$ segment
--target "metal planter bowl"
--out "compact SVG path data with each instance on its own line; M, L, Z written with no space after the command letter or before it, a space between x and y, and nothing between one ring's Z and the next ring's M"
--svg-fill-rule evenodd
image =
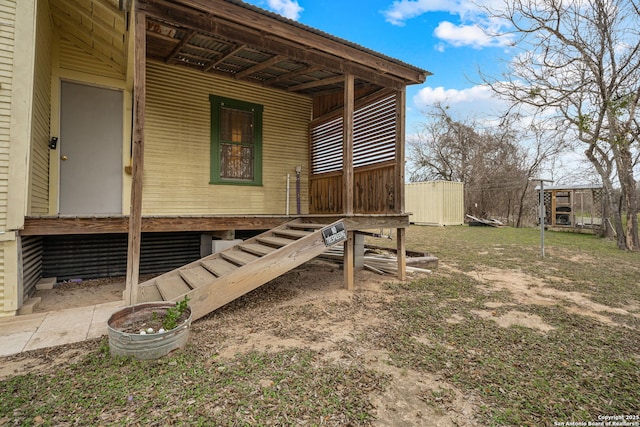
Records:
M151 319L154 312L159 316L163 316L169 308L175 307L175 303L167 302L157 302L153 303L144 303L126 307L114 313L108 320L108 334L110 351L113 356L129 356L139 359L147 360L159 358L182 346L187 343L192 317L191 309L187 307L188 318L174 329L159 333L152 333L144 335L125 331L142 320Z

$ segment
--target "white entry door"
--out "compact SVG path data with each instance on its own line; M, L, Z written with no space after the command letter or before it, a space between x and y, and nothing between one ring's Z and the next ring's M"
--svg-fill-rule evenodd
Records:
M59 148L60 160L60 185L59 214L122 214L122 185L123 95L121 91L95 87L62 81L61 92L61 108Z

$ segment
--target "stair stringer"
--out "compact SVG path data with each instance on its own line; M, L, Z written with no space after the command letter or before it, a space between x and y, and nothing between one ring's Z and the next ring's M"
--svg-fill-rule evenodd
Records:
M192 320L198 319L268 282L286 273L300 265L324 253L328 247L325 243L321 231L343 221L339 220L313 232L271 252L228 273L214 279L209 283L193 289L171 299L176 302L187 296L192 313ZM199 265L201 261L209 260L221 257L223 252L238 250L238 247L244 244L255 242L262 236L268 235L279 229L286 229L289 225L300 221L294 220L218 253L211 255L144 283L149 283L159 278L173 274L177 271ZM143 289L145 284L141 284L139 292Z

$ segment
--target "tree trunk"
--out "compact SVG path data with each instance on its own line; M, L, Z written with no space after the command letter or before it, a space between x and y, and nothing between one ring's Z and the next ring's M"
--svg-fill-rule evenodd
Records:
M607 238L614 238L617 234L617 245L619 249L626 249L626 245L624 237L624 232L622 226L622 218L619 209L616 208L614 198L613 184L611 180L611 167L607 164L606 169L593 152L595 146L593 145L585 151L585 154L600 176L603 184L603 203L605 210L602 220L604 224L605 234Z
M640 241L638 233L638 212L639 210L636 184L633 173L632 158L631 152L623 147L619 152L617 165L618 169L618 175L622 194L621 206L626 213L626 225L623 229L623 238L625 246L627 250L636 251L640 251ZM620 217L622 218L622 211Z
M520 196L519 203L517 218L516 224L516 228L520 228L521 226L522 219L524 208L524 201L529 185L529 181L527 180L524 188Z

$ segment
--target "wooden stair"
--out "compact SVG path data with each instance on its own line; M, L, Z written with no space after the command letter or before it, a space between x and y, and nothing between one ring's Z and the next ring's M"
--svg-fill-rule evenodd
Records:
M188 296L193 320L198 319L241 296L325 252L327 248L322 232L342 222L338 221L331 224L306 223L300 219L296 219L245 241L235 246L211 255L138 285L137 302L166 301L178 301Z

